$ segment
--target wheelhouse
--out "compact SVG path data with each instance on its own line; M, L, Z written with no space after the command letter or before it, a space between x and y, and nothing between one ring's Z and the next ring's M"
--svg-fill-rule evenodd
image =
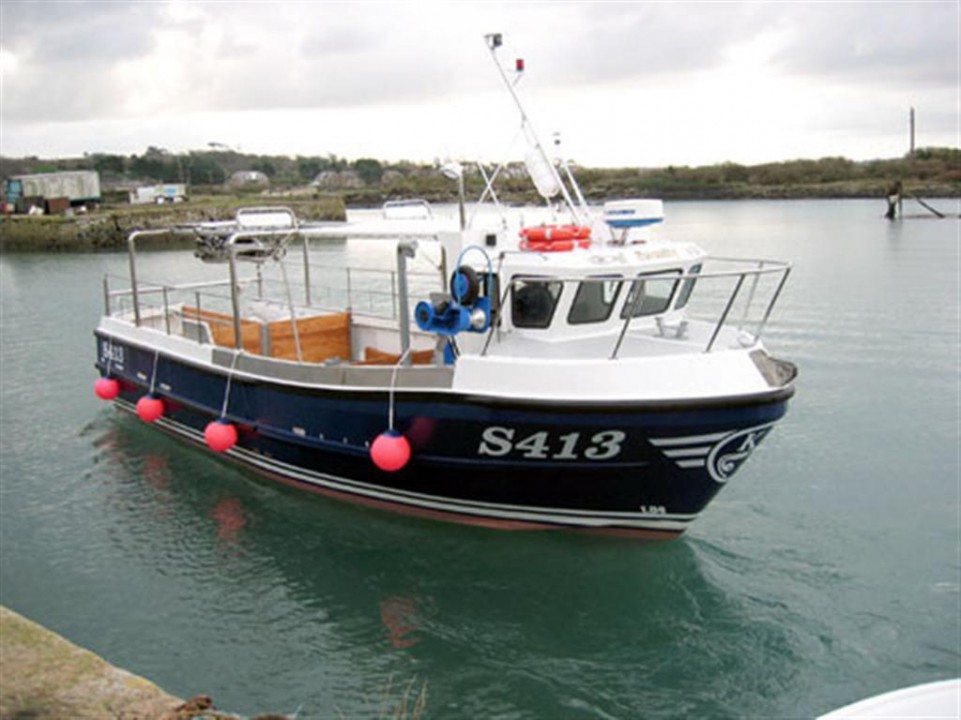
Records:
M534 252L504 252L500 254L497 284L501 289L499 327L501 331L557 340L618 333L626 323L633 327L654 326L679 316L690 301L705 261L705 254L697 246L657 241L633 245L610 245L589 251L575 250L561 257Z

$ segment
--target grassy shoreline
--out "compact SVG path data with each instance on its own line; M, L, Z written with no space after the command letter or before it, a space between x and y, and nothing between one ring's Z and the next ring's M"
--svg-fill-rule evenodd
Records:
M401 195L384 188L346 191L342 194L308 198L300 196L271 195L201 196L184 203L158 206L128 205L109 205L89 214L70 217L13 215L0 219L0 252L40 252L113 250L125 247L127 234L133 229L167 227L180 224L232 218L238 207L257 205L283 205L291 207L300 219L312 221L343 220L346 216L346 207L378 207L388 200L417 197L436 203L457 202L447 188L433 190L426 188L407 188L412 191ZM877 199L879 218L886 208L885 191L881 186L841 183L806 186L777 186L762 188L748 185L734 186L718 185L711 191L694 192L693 188L659 194L631 194L629 188L605 187L609 194L605 197L658 197L670 201L703 200L824 200ZM961 186L916 183L905 186L905 206L913 204L912 195L923 198L961 198ZM500 201L512 204L541 204L542 200L525 188L501 193ZM170 247L189 245L183 238L171 237L160 240ZM943 212L950 217L956 216L956 209L944 208ZM592 193L586 193L589 201L595 200Z
M257 196L209 197L195 198L188 202L169 205L109 205L88 214L65 216L39 216L11 215L0 220L0 251L84 251L123 248L129 231L140 228L162 228L181 224L232 218L239 207L252 205L279 204L290 206L302 220L343 220L345 216L344 203L339 197L327 196L306 199L293 197L267 198ZM165 241L171 245L184 242L172 237Z
M876 199L882 204L887 195L890 183L877 180L799 183L762 185L738 181L697 182L683 181L670 182L662 178L646 180L633 176L619 176L612 174L594 178L590 171L582 171L581 190L587 202L598 203L612 199L635 198L656 198L668 201L757 200L811 200ZM398 186L361 188L342 191L346 206L378 206L389 200L416 197L432 202L457 202L456 194L448 187L426 184L421 186L412 183ZM903 182L904 192L926 198L961 198L961 183L918 181ZM498 192L498 199L509 204L543 204L542 200L527 180L509 179ZM467 183L467 198L478 197L484 188Z

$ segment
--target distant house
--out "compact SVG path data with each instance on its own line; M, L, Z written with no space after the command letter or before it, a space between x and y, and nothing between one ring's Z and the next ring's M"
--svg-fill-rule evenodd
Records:
M260 171L247 170L234 172L227 181L228 186L237 188L244 187L268 187L270 183L268 176L264 173Z
M35 207L38 213L53 212L61 213L72 207L98 206L102 200L99 173L95 171L61 171L49 173L17 175L6 178L3 183L3 195L0 199L20 213L32 212Z
M150 203L157 204L182 202L187 200L187 186L183 184L155 184L157 185L139 186L128 191L130 204L141 204Z
M355 188L362 187L364 184L357 172L353 170L335 171L328 170L318 174L310 184L311 187L320 188Z

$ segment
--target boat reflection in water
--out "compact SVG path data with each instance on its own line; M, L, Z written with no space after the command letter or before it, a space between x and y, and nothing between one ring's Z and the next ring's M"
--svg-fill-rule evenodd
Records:
M125 418L104 417L98 430L103 456L96 479L115 511L103 514L111 537L138 566L136 602L118 580L104 609L123 614L125 627L137 628L134 667L172 692L213 694L219 706L239 712L292 711L298 706L321 716L337 705L349 716L364 716L365 703L375 703L391 676L396 687L429 682L428 709L437 715L482 716L492 705L509 715L520 707L538 707L553 717L579 702L603 711L681 706L693 712L726 703L717 693L703 693L703 679L721 667L737 695L730 698L730 710L764 700L772 686L789 689L796 674L797 638L762 601L753 602L738 591L739 578L754 563L695 539L646 549L626 540L585 538L563 534L503 534L417 521L310 497L284 487L264 484L248 472L225 473L223 463L183 447ZM654 691L661 683L672 689L664 698ZM157 469L153 478L142 472L147 466ZM699 631L709 619L711 632ZM684 654L670 652L683 643Z

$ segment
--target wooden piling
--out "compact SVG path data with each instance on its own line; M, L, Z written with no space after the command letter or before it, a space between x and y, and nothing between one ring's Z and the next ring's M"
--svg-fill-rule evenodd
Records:
M894 220L902 209L902 195L903 189L902 182L899 180L890 186L887 192L887 196L888 208L885 214L885 219Z

